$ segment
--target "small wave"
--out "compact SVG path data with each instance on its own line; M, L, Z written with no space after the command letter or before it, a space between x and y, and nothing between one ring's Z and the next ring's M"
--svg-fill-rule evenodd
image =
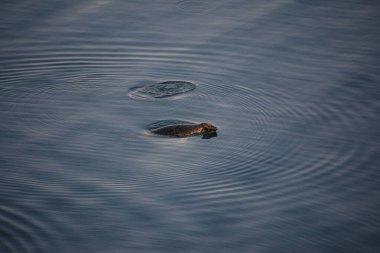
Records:
M188 121L178 120L162 120L155 122L148 125L147 128L147 129L151 131L159 128L168 126L173 125L190 124L196 124L196 123Z
M211 3L207 1L193 0L183 0L177 2L177 6L181 11L193 13L205 13L213 10L216 6Z
M130 89L129 94L130 97L135 99L142 100L148 100L165 98L175 96L181 94L187 93L193 91L196 87L196 85L190 82L184 81L166 81L164 82L155 83L139 87L134 87Z
M0 252L47 252L49 248L52 248L52 240L53 242L51 227L46 227L48 225L32 216L31 215L16 209L2 206L0 209L0 223L2 224L0 230L0 235L2 239L0 243Z

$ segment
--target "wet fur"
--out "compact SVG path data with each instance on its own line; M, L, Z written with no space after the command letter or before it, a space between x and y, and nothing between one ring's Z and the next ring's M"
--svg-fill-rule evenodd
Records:
M163 135L179 137L189 137L195 135L211 132L215 132L217 129L216 127L209 123L202 123L198 124L178 125L169 126L160 128L152 131L152 132L156 134Z

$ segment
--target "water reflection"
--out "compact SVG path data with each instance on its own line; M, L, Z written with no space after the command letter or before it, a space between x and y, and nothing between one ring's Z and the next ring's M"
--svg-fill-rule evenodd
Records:
M378 204L379 194L379 80L379 4L375 1L223 1L74 1L21 1L1 2L0 15L0 218L0 252L226 252L303 252L378 252L380 247L376 239L380 229ZM192 138L153 138L149 130L173 124L190 124L197 122L214 122L220 134L210 133Z
M212 138L217 137L217 132L208 132L210 133L206 133L202 135L202 139L208 139Z

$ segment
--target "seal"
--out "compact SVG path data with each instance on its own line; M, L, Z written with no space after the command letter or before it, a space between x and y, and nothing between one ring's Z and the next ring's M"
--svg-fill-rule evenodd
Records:
M198 124L184 124L168 126L162 127L151 131L154 133L160 135L172 136L177 137L188 137L196 135L203 134L210 138L211 135L208 133L216 133L212 136L216 136L216 134L217 127L209 123L202 123Z

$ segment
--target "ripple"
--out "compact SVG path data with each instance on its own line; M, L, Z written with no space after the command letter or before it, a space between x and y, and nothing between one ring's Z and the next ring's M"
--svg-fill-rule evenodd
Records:
M193 91L196 87L196 85L190 82L184 81L166 81L162 82L145 85L140 87L134 87L130 89L128 95L134 99L145 100L150 100L157 99L166 98L186 93Z
M210 11L217 7L211 3L207 1L195 0L183 0L177 2L177 7L181 10L185 12L196 13L205 13Z
M326 194L334 188L339 188L352 183L356 185L363 179L355 170L362 163L371 161L374 145L367 142L369 146L345 135L352 133L359 134L360 129L351 122L361 122L366 124L375 118L375 107L369 109L367 104L352 104L347 100L327 95L330 92L312 93L320 99L304 101L304 91L290 90L278 86L272 89L252 88L243 85L231 87L223 84L223 80L213 80L209 78L192 97L192 103L184 101L185 107L178 110L184 114L198 115L201 122L209 117L222 127L220 142L213 143L212 147L200 147L196 142L184 143L166 143L174 146L155 151L153 161L164 161L173 159L171 153L180 150L189 157L198 159L188 159L183 155L176 153L176 161L173 166L169 162L161 163L174 173L161 176L167 180L180 181L177 194L182 197L182 204L193 206L194 210L203 210L221 208L225 211L230 208L225 207L226 203L243 212L252 208L263 214L280 212L289 202L312 198L305 205L317 203L320 197ZM333 185L336 181L336 185L321 190L317 185ZM355 179L347 180L350 174L356 174ZM208 148L212 148L211 154L203 151ZM348 105L354 112L346 113ZM302 192L298 190L301 184L305 188ZM270 217L266 217L262 222L269 222ZM233 114L237 109L240 114ZM348 147L343 143L351 143ZM321 105L318 101L325 101ZM241 83L240 79L235 81Z
M174 120L168 119L170 120L162 120L155 122L152 123L147 126L147 129L151 131L159 128L173 125L188 124L198 124L193 122L188 121L178 120Z
M85 118L91 117L92 108L97 107L98 109L115 105L115 100L108 101L108 105L99 103L99 98L107 99L107 97L114 97L119 89L125 89L122 83L122 79L116 76L99 73L89 74L69 75L57 77L55 81L49 79L52 77L38 77L44 80L31 87L26 87L16 84L3 87L0 97L2 98L3 116L10 119L12 123L16 125L18 129L24 129L37 135L34 136L46 136L55 135L62 130L62 127L70 125L76 127L82 124L86 124Z
M21 211L3 206L0 209L0 220L1 224L0 233L2 239L0 243L0 248L1 252L48 252L54 245L54 240L53 238L54 232L51 227L32 216Z
M252 246L254 241L263 246L252 251L265 252L281 235L289 233L307 242L326 241L325 228L350 228L363 238L378 228L379 221L366 214L378 214L375 204L378 195L379 105L378 87L379 77L375 70L376 51L371 49L377 43L373 8L339 8L353 3L342 3L326 6L290 1L267 1L233 3L184 0L165 4L107 3L100 1L81 12L80 6L72 5L61 12L34 19L37 25L27 27L36 35L2 39L1 43L0 96L2 141L4 147L0 160L9 176L4 179L1 187L7 199L49 201L41 211L43 216L63 201L65 215L58 214L57 218L66 218L67 233L82 239L68 246L67 252L102 237L104 249L94 243L94 250L106 251L111 244L134 252L130 245L148 245L149 251L169 252L176 246L163 247L168 238L200 247L192 251L220 251L220 247L245 252L253 250L238 250L240 245ZM18 252L40 251L45 249L43 238L53 242L46 233L50 228L41 219L15 206L0 209L1 237L12 238L0 243L2 251ZM147 131L174 124L196 124L193 122L215 122L220 132L215 141L202 141L198 138L151 138ZM111 227L118 232L107 238L104 232ZM50 184L46 178L55 168L57 173ZM14 20L15 24L22 29L27 23ZM28 187L19 187L21 181L28 181ZM16 171L5 167L12 162ZM369 15L373 19L369 24L365 20ZM29 190L40 186L36 192Z

